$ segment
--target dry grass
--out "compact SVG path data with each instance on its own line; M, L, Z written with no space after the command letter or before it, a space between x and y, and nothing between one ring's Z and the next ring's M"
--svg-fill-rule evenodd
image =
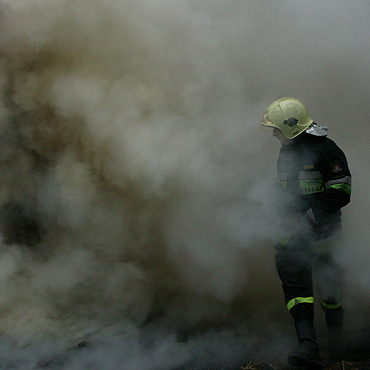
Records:
M346 343L342 350L334 358L329 352L327 346L322 346L321 354L323 359L323 370L370 370L370 327L359 331L348 331L345 336L346 340ZM290 366L280 358L275 360L270 360L267 362L257 362L249 361L243 366L239 370L297 370L297 368Z
M323 370L370 370L370 352L367 358L360 359L360 358L352 360L348 359L344 360L323 360ZM273 364L264 362L260 362L252 363L254 362L249 362L240 368L240 370L292 370L296 368L290 366L277 363Z

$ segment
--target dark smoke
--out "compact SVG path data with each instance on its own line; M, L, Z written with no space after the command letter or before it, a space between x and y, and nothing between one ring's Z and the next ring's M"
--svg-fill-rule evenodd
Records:
M276 214L268 192L275 179L275 162L279 145L272 137L257 128L267 104L280 96L296 96L305 102L314 121L330 126L329 135L346 151L354 179L353 201L344 211L345 241L338 249L338 256L347 270L346 308L350 314L349 327L365 326L369 309L368 234L366 224L370 201L368 191L369 126L366 121L370 95L368 66L369 54L368 2L222 1L159 0L152 2L125 0L2 0L0 4L0 169L0 223L2 239L0 247L0 346L2 367L30 369L51 366L55 368L164 369L212 366L216 368L238 366L247 358L263 358L287 352L292 345L292 331L273 263Z

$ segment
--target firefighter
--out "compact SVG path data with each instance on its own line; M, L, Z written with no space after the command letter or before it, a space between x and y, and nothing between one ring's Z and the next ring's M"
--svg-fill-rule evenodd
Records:
M321 359L314 327L314 306L312 270L317 280L319 302L325 314L328 331L328 343L333 346L340 337L343 325L342 293L343 271L333 258L332 251L336 241L340 237L341 227L341 208L350 203L351 185L351 176L345 155L335 142L327 137L327 127L316 124L310 117L304 104L296 98L286 97L274 101L268 108L260 124L273 128L273 135L282 143L277 164L279 181L278 192L279 206L282 235L276 246L276 267L281 281L287 307L294 321L299 344L299 349L291 353L288 360L291 365L299 367L321 367Z

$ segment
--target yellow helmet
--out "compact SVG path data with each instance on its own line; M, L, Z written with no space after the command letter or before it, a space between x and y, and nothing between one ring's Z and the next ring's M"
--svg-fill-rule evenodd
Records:
M280 129L287 139L293 139L306 130L313 122L309 115L305 106L300 100L290 97L285 97L275 101L269 105L266 112L263 117L261 124L268 127L274 127Z

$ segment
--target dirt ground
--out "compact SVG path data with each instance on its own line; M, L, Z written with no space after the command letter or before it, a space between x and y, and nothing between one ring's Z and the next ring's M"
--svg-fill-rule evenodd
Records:
M332 355L327 347L322 346L321 351L323 362L323 370L370 370L370 328L363 329L365 330L345 333L346 341L341 352ZM285 362L280 361L282 360L272 360L267 362L262 361L258 362L249 361L239 369L241 370L291 370L298 369Z

